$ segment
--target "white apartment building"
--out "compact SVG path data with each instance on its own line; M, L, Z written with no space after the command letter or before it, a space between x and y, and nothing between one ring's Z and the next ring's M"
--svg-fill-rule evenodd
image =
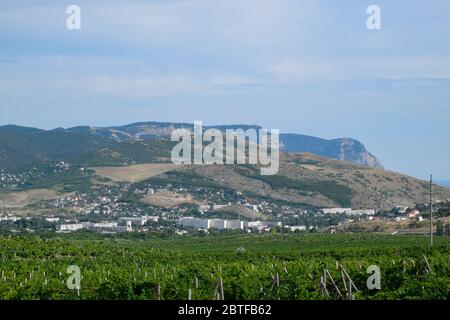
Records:
M325 208L321 210L324 214L340 214L338 213L345 214L351 214L352 210L351 208Z
M77 231L82 229L99 230L117 230L118 224L117 226L117 222L102 222L96 223L88 222L84 222L82 223L62 224L57 226L57 231L62 232L72 232Z
M120 217L119 220L119 225L128 225L126 224L130 221L132 225L133 226L142 227L148 221L158 222L159 221L159 217L157 216L141 216L139 217Z
M357 216L358 215L375 215L375 210L373 209L364 209L354 210L350 208L325 208L320 210L325 214L344 214Z
M227 220L226 223L227 221L226 227L227 225L227 229L235 230L240 229L244 229L244 221L234 220Z
M363 209L361 210L352 210L350 214L351 215L367 215L371 216L375 215L375 210L373 209Z
M261 221L245 221L244 224L245 227L250 228L257 228L261 227L262 224Z
M117 222L102 222L98 223L94 223L87 226L87 228L102 229L116 229L118 225Z
M64 224L57 226L57 231L64 232L71 232L76 231L82 229L83 229L83 224L79 223L74 223L76 224Z
M210 219L206 221L210 222L209 223L208 228L214 228L220 230L227 229L227 220L217 219Z
M231 220L217 219L202 219L190 217L183 217L179 219L178 223L183 226L187 227L191 227L205 229L216 228L214 229L222 230L227 229L232 230L236 230L248 228L253 228L258 229L269 228L272 226L280 226L283 224L280 222L272 222L250 221Z
M209 220L201 219L190 217L183 217L179 219L179 224L186 227L191 227L205 229L209 229Z
M307 230L306 226L285 226L285 227L290 229L291 232L300 231L305 231Z

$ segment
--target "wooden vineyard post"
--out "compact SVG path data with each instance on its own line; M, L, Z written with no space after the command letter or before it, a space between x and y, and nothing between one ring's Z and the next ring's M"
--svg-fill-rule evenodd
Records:
M216 283L213 296L213 300L219 300L218 297L218 280L216 280Z
M343 272L345 276L349 281L349 282L353 288L357 291L359 291L355 284L354 284L352 280L348 274L345 269L342 265L341 263L341 269ZM350 290L348 287L347 291ZM344 282L346 281L343 278Z
M348 289L349 287L348 294L348 300L354 300L354 298L352 292L352 282L350 278L348 280Z
M328 277L330 278L330 280L332 283L336 291L341 298L343 297L341 292L335 282L333 278L327 269L324 270L325 274L325 278ZM329 296L327 289L326 291L327 295Z
M342 300L343 299L354 300L353 289L357 291L359 291L358 289L346 271L343 265L339 263L336 260L336 266L339 271L341 275L342 282L346 293L345 295L342 294L333 278L327 269L324 269L324 277L323 275L324 280L323 281L326 286L326 281L327 277L329 277L336 291Z
M345 291L348 292L348 289L347 284L345 280L345 276L343 270L343 268L340 268L341 278L342 279Z
M320 279L320 287L321 295L323 298L324 294L326 294L328 298L329 296L329 295L328 291L326 287L326 280L325 276L321 276Z
M278 271L275 276L271 273L272 280L270 286L270 290L273 290L275 286L279 287L280 283L280 279Z
M188 289L188 300L192 300L192 289Z
M160 288L160 284L158 283L156 286L156 298L157 300L161 300Z
M222 278L218 278L220 279L217 279L215 288L214 293L213 300L224 300L224 296L223 283Z
M329 293L328 293L326 281L327 275L327 271L328 270L324 269L323 274L324 275L320 277L320 292L323 299L324 294L326 294L328 298L329 297Z
M431 270L432 272L431 267L426 256L425 255L423 256L427 266L427 273L431 272Z
M221 299L222 300L224 300L224 296L223 283L222 278L219 279L220 283Z
M322 275L320 278L320 281L319 285L321 297L323 297L324 293L324 278Z

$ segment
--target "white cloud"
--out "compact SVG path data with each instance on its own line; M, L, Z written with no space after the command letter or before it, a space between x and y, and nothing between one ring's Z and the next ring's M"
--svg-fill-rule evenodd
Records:
M255 79L249 78L251 77L241 76L213 76L210 81L212 86L218 89L218 90L223 89L236 89L243 88L256 87L260 85L260 83Z
M292 83L318 81L327 81L331 82L336 81L373 80L418 80L422 79L441 80L450 80L450 57L431 57L397 58L399 57L386 60L378 58L338 58L333 61L308 59L288 59L275 63L267 68L267 72L275 82L282 83Z
M275 82L280 83L286 83L302 81L309 81L324 80L328 76L336 74L336 68L334 65L327 62L315 61L306 61L289 59L278 62L266 69L271 76L272 76Z
M85 92L96 95L118 96L125 97L143 97L162 96L186 94L195 94L202 93L208 90L208 86L189 77L173 75L174 76L150 77L95 77L84 79L80 79L80 84Z
M400 54L394 57L358 55L338 51L332 56L315 56L312 49L327 52L328 38L319 41L315 36L327 34L324 30L339 21L331 15L322 1L304 0L236 0L218 1L202 0L116 1L76 1L82 10L82 32L70 34L65 27L65 4L46 1L41 7L28 0L21 6L10 0L0 13L0 33L15 32L6 45L15 48L17 43L22 44L22 55L2 56L0 62L15 59L21 63L2 63L1 81L14 80L18 83L26 83L22 90L65 88L95 95L134 96L161 96L183 94L221 94L248 90L255 87L307 82L383 79L389 80L450 79L450 58L446 56L420 56L417 52L406 58ZM24 44L28 38L32 40L30 53ZM364 18L362 28L366 31Z

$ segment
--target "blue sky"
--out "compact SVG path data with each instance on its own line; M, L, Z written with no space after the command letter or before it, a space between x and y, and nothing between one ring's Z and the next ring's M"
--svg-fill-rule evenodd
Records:
M303 133L325 138L352 137L361 141L379 158L386 168L423 178L432 173L439 179L450 179L450 1L413 1L249 0L61 1L34 1L0 0L0 124L10 123L43 128L68 127L82 124L95 126L116 125L139 121L202 121L207 124L244 123L260 124L267 128L278 128L283 132ZM381 7L382 30L370 32L366 27L366 9L371 3ZM81 31L66 30L66 9L71 3L81 6Z

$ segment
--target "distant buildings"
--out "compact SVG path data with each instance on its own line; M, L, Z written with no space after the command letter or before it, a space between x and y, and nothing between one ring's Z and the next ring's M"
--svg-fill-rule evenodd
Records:
M236 220L226 220L226 225L228 229L236 230L237 229L244 229L244 221Z
M62 224L57 226L57 231L62 232L72 232L77 231L83 229L83 224L79 223L76 223L72 224Z
M324 214L350 214L352 210L351 208L325 208L321 210Z
M210 227L210 223L208 219L201 219L190 217L184 217L179 219L179 224L185 227L192 227L200 229L209 229Z
M288 228L291 232L300 231L306 231L307 229L307 227L305 226L285 226L285 228Z
M418 209L414 209L410 211L407 214L408 218L415 218L419 216L420 212Z
M183 217L178 220L179 224L185 227L192 227L200 229L213 229L223 230L227 229L232 230L242 230L248 228L255 228L261 230L268 228L272 226L281 226L281 222L272 222L250 221L231 220L219 219L202 219L190 217Z
M351 208L323 208L325 209L321 209L322 213L327 214L342 214L358 216L366 215L370 216L375 215L375 210L373 209L365 209L355 210Z
M14 222L21 219L20 217L9 215L5 216L0 216L0 222L3 221L10 221Z
M116 222L106 222L94 223L86 222L88 223L83 223L84 228L89 229L94 229L103 230L108 229L113 230L117 228L118 227L118 223Z
M57 226L56 230L60 232L71 232L83 229L89 230L104 231L109 231L113 232L118 231L133 231L133 227L141 228L147 221L151 221L158 222L159 217L155 216L143 216L141 217L120 217L117 222L110 222L106 221L100 222L87 222L75 223L61 224Z
M147 221L158 222L159 218L158 216L140 216L138 217L120 217L118 221L118 224L121 225L127 225L128 222L130 222L132 226L136 227L140 227L144 226L147 222Z
M375 210L373 209L362 209L360 210L352 210L350 214L348 215L364 215L371 216L375 215Z
M111 232L120 231L124 231L127 229L126 228L118 226L117 222L108 222L104 221L106 222L101 222L97 223L87 222L67 224L62 224L57 226L57 231L60 232L72 232L77 231L83 229L89 230L104 231L113 231Z
M396 213L400 215L405 214L409 208L408 206L396 206L395 209Z
M220 230L226 229L230 229L227 222L228 222L227 220L219 219L207 219L208 225L208 229L213 228Z

